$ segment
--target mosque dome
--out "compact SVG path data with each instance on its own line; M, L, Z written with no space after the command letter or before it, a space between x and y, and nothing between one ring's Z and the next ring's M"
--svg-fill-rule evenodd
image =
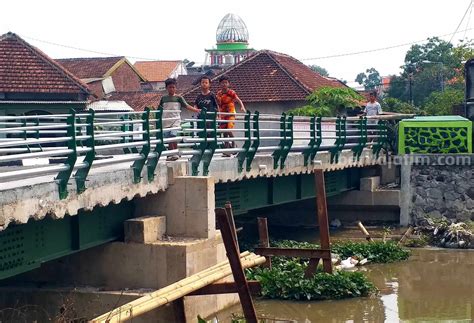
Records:
M218 26L216 33L216 39L217 43L231 43L236 42L247 43L249 38L248 31L246 26L243 20L237 15L229 13L223 17Z

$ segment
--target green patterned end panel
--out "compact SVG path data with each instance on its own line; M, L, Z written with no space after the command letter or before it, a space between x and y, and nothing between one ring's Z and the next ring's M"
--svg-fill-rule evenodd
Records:
M406 127L404 130L404 153L408 154L413 153L469 153L468 132L467 128L457 127Z

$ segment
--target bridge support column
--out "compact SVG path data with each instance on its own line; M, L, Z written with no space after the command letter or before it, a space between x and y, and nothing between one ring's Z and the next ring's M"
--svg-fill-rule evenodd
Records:
M162 215L166 216L166 229L167 235L174 236L197 238L210 238L214 237L216 233L215 226L215 208L214 179L208 176L182 176L174 178L166 191L140 199L136 203L135 216Z

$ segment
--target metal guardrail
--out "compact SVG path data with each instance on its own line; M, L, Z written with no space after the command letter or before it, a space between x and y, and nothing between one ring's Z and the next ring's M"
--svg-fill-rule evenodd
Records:
M366 117L333 118L305 117L251 113L241 113L231 114L202 111L196 119L185 119L181 125L169 126L180 122L180 117L168 117L169 113L174 111L147 109L143 112L97 113L93 111L78 113L72 111L68 114L27 116L0 116L0 182L52 174L56 174L61 200L68 196L67 185L72 176L75 180L78 193L83 192L86 188L85 182L91 168L129 162L133 170L135 183L140 183L142 171L146 167L148 180L153 181L159 160L168 156L177 155L189 159L193 175L197 175L202 164L203 175L207 175L212 158L219 154L236 154L239 172L250 171L252 162L257 153L271 153L274 158L274 168L284 168L286 159L290 152L303 154L305 165L311 164L319 151L330 151L332 163L337 163L342 149L352 149L354 161L359 159L364 148L371 144L373 152L378 155L387 142L387 126L383 116L373 117L379 122L368 122ZM28 160L46 158L55 163L48 166L25 166ZM233 129L226 129L219 126L227 122L233 122L237 126ZM225 148L225 143L239 143L237 148ZM219 118L226 115L233 115L236 120L224 120ZM9 167L1 167L12 163L20 167L13 170ZM169 149L169 143L177 144L177 149ZM222 136L227 132L232 132L236 137Z

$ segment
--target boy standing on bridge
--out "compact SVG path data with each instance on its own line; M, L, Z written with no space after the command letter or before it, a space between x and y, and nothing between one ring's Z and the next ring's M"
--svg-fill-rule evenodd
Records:
M163 134L164 138L172 138L176 137L181 126L181 109L184 108L194 112L199 112L199 109L196 108L189 105L182 96L176 95L176 89L177 81L173 78L169 78L165 81L165 85L168 95L162 96L158 108L163 108L163 120L162 124L163 128ZM168 144L168 150L178 150L178 143L175 141ZM167 161L174 161L179 158L178 154L174 154L167 157Z
M219 128L228 130L223 133L224 138L234 138L234 134L229 130L234 128L235 112L236 114L235 106L234 102L236 101L240 104L240 109L242 112L246 112L245 106L241 100L238 96L236 92L230 89L230 85L229 78L224 75L219 78L219 84L221 88L217 93L217 100L219 105L220 119L226 121L220 123ZM232 141L227 141L223 144L225 148L235 148L235 143ZM224 153L223 156L230 157L231 155L227 153Z

